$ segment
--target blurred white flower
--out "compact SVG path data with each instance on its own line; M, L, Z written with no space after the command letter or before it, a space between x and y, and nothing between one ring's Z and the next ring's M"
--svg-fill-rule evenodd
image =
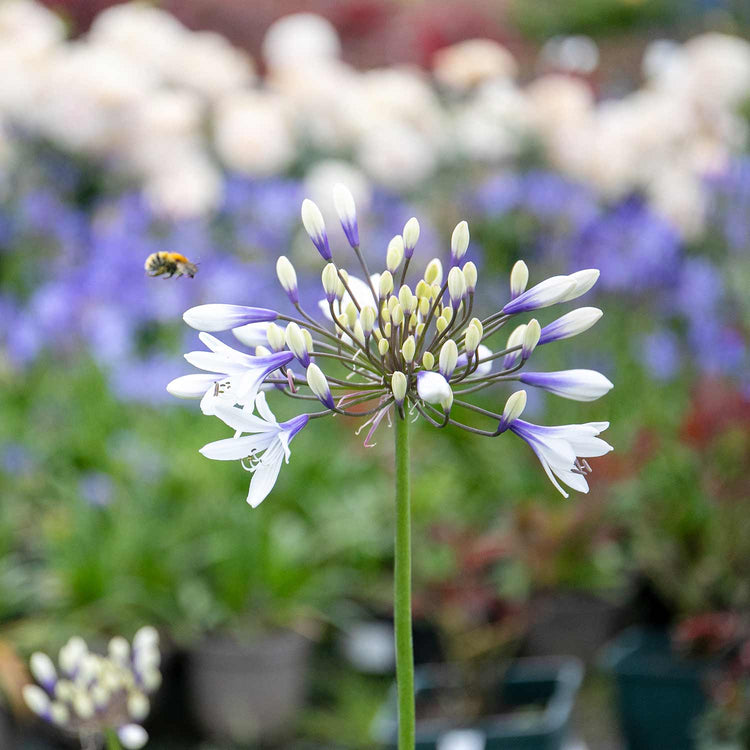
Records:
M470 39L441 49L436 52L433 59L433 70L436 80L445 86L459 90L467 90L485 81L497 78L513 78L517 72L517 65L511 53L499 43L488 39Z
M303 67L322 61L338 58L341 52L341 45L336 28L326 19L313 13L298 13L283 17L272 24L267 31L263 42L262 53L266 65L271 69Z
M158 214L175 218L183 218L201 215L217 207L222 194L222 176L213 165L201 152L192 153L186 152L182 158L178 158L173 162L165 162L160 170L148 176L144 186L144 194L152 208Z
M287 108L283 99L275 94L257 91L243 91L226 96L218 102L215 109L214 128L214 139L217 152L226 165L232 169L254 176L266 176L283 172L293 160L296 154L296 146Z

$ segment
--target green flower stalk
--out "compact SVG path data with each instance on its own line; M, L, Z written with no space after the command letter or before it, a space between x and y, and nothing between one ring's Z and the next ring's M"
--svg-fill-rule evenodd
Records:
M593 326L602 313L595 308L579 308L542 327L535 317L514 327L504 344L489 346L515 317L579 298L594 285L600 273L595 269L552 277L528 289L529 270L521 260L511 270L509 299L500 309L480 319L474 312L479 275L474 262L465 259L470 249L469 225L462 220L452 232L448 273L439 258L431 259L420 278L408 280L411 260L419 235L419 222L413 217L387 245L382 272L372 274L362 251L354 201L346 186L336 185L333 201L362 276L349 273L332 251L321 211L309 198L302 203L302 224L325 264L321 273L323 296L314 315L299 302L296 271L283 255L277 264L278 282L296 313L288 314L263 308L215 304L188 309L183 319L197 330L208 351L189 352L185 359L205 372L178 377L166 387L178 398L200 398L203 413L217 416L235 431L234 436L205 445L200 452L211 459L237 461L252 474L247 500L255 508L271 492L284 461L289 462L291 440L313 420L338 415L359 419L368 430L363 444L369 447L382 422L395 425L396 446L395 627L399 705L399 749L414 748L414 707L411 632L411 561L409 471L409 423L420 418L437 429L453 426L475 435L496 438L508 430L528 443L555 487L567 497L565 486L587 493L590 466L586 459L607 453L612 447L597 436L609 425L603 422L546 427L521 420L527 392L517 389L497 413L480 407L466 397L490 387L520 383L575 400L590 401L611 390L612 382L596 371L527 372L524 368L537 347L575 336ZM324 409L300 414L280 424L266 400L267 390L301 403L319 402ZM229 330L253 352L241 352L208 333ZM487 423L482 427L464 421L466 411Z

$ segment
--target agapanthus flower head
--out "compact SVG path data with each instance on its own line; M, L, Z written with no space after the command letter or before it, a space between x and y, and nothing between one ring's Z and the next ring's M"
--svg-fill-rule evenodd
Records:
M488 387L519 382L570 399L588 401L604 395L613 385L604 375L590 370L527 373L526 368L539 345L575 336L593 326L602 313L597 308L578 308L544 325L536 318L518 319L522 315L575 299L590 289L600 275L595 268L549 278L527 289L530 271L522 260L514 265L510 275L510 299L485 318L474 315L476 292L480 280L476 265L465 257L469 249L469 226L459 221L450 240L447 276L440 258L430 260L419 279L410 265L420 226L414 218L385 247L385 269L372 274L361 250L354 201L346 187L336 185L333 201L359 268L359 275L345 271L343 258L333 257L319 210L309 199L302 204L303 223L314 245L327 263L322 270L322 293L313 314L304 309L297 293L296 274L283 256L276 267L280 284L296 313L291 314L249 307L210 305L185 314L190 324L206 319L217 331L219 322L235 329L240 341L249 324L264 325L264 340L250 353L239 352L205 333L200 336L211 352L186 354L188 361L211 374L187 375L168 386L175 395L201 397L204 413L218 415L236 434L206 446L200 452L211 459L240 461L253 475L248 500L254 507L270 493L293 437L312 420L335 415L357 418L369 429L364 443L369 446L377 426L396 418L420 417L437 429L451 425L481 436L496 437L510 430L531 445L556 487L564 492L558 480L583 492L589 489L584 475L591 469L584 459L604 453L611 448L597 437L605 423L546 428L520 421L527 395L523 390L513 394L500 414L475 405L466 397ZM279 423L266 402L265 388L287 398L290 404L317 404L323 407ZM493 346L492 341L500 336L508 343Z
M137 750L146 744L149 737L140 724L148 715L150 708L149 696L161 685L159 639L157 631L148 625L136 633L132 643L119 636L111 638L106 655L91 653L82 637L73 637L60 649L57 667L50 657L38 651L30 658L30 670L37 683L24 686L23 695L25 702L32 711L46 721L57 726L66 733L77 737L83 742L101 742L106 732L112 731L116 733L120 743L127 750Z

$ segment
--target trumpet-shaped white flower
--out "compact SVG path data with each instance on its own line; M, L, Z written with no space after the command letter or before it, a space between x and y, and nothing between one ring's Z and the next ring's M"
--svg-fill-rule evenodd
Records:
M527 442L535 453L546 473L555 487L567 498L568 494L559 483L558 479L571 488L584 493L589 491L586 475L591 470L584 458L603 456L614 448L597 436L609 427L609 422L597 422L557 426L539 426L516 418L507 428Z
M230 347L204 331L198 336L210 351L196 351L185 354L185 359L191 364L210 373L205 375L200 373L178 377L167 384L167 391L178 398L201 398L201 409L206 414L211 414L216 401L213 397L221 394L235 403L252 404L263 382L269 374L288 364L295 356L289 351L279 352L265 356L254 356L245 354Z
M236 436L207 444L199 451L208 458L215 460L232 460L249 461L249 466L242 465L253 474L246 502L256 508L268 495L276 482L283 460L289 461L290 454L289 443L307 423L309 418L306 413L279 424L267 404L265 394L260 392L255 399L255 408L260 416L255 416L249 408L241 409L224 402L216 403L212 412L237 432Z
M552 372L522 372L518 379L525 384L541 388L559 396L573 400L582 401L593 401L604 395L613 388L612 382L599 372L586 369L576 369L571 370Z

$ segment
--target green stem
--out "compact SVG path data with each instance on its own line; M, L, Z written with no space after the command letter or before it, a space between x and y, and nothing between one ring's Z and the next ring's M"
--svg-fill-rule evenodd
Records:
M106 750L121 750L121 746L118 739L115 731L111 729L105 730L106 746Z
M411 606L411 536L409 434L408 416L401 418L395 415L396 445L396 509L394 610L397 684L398 698L398 750L413 750L415 746L415 712Z

